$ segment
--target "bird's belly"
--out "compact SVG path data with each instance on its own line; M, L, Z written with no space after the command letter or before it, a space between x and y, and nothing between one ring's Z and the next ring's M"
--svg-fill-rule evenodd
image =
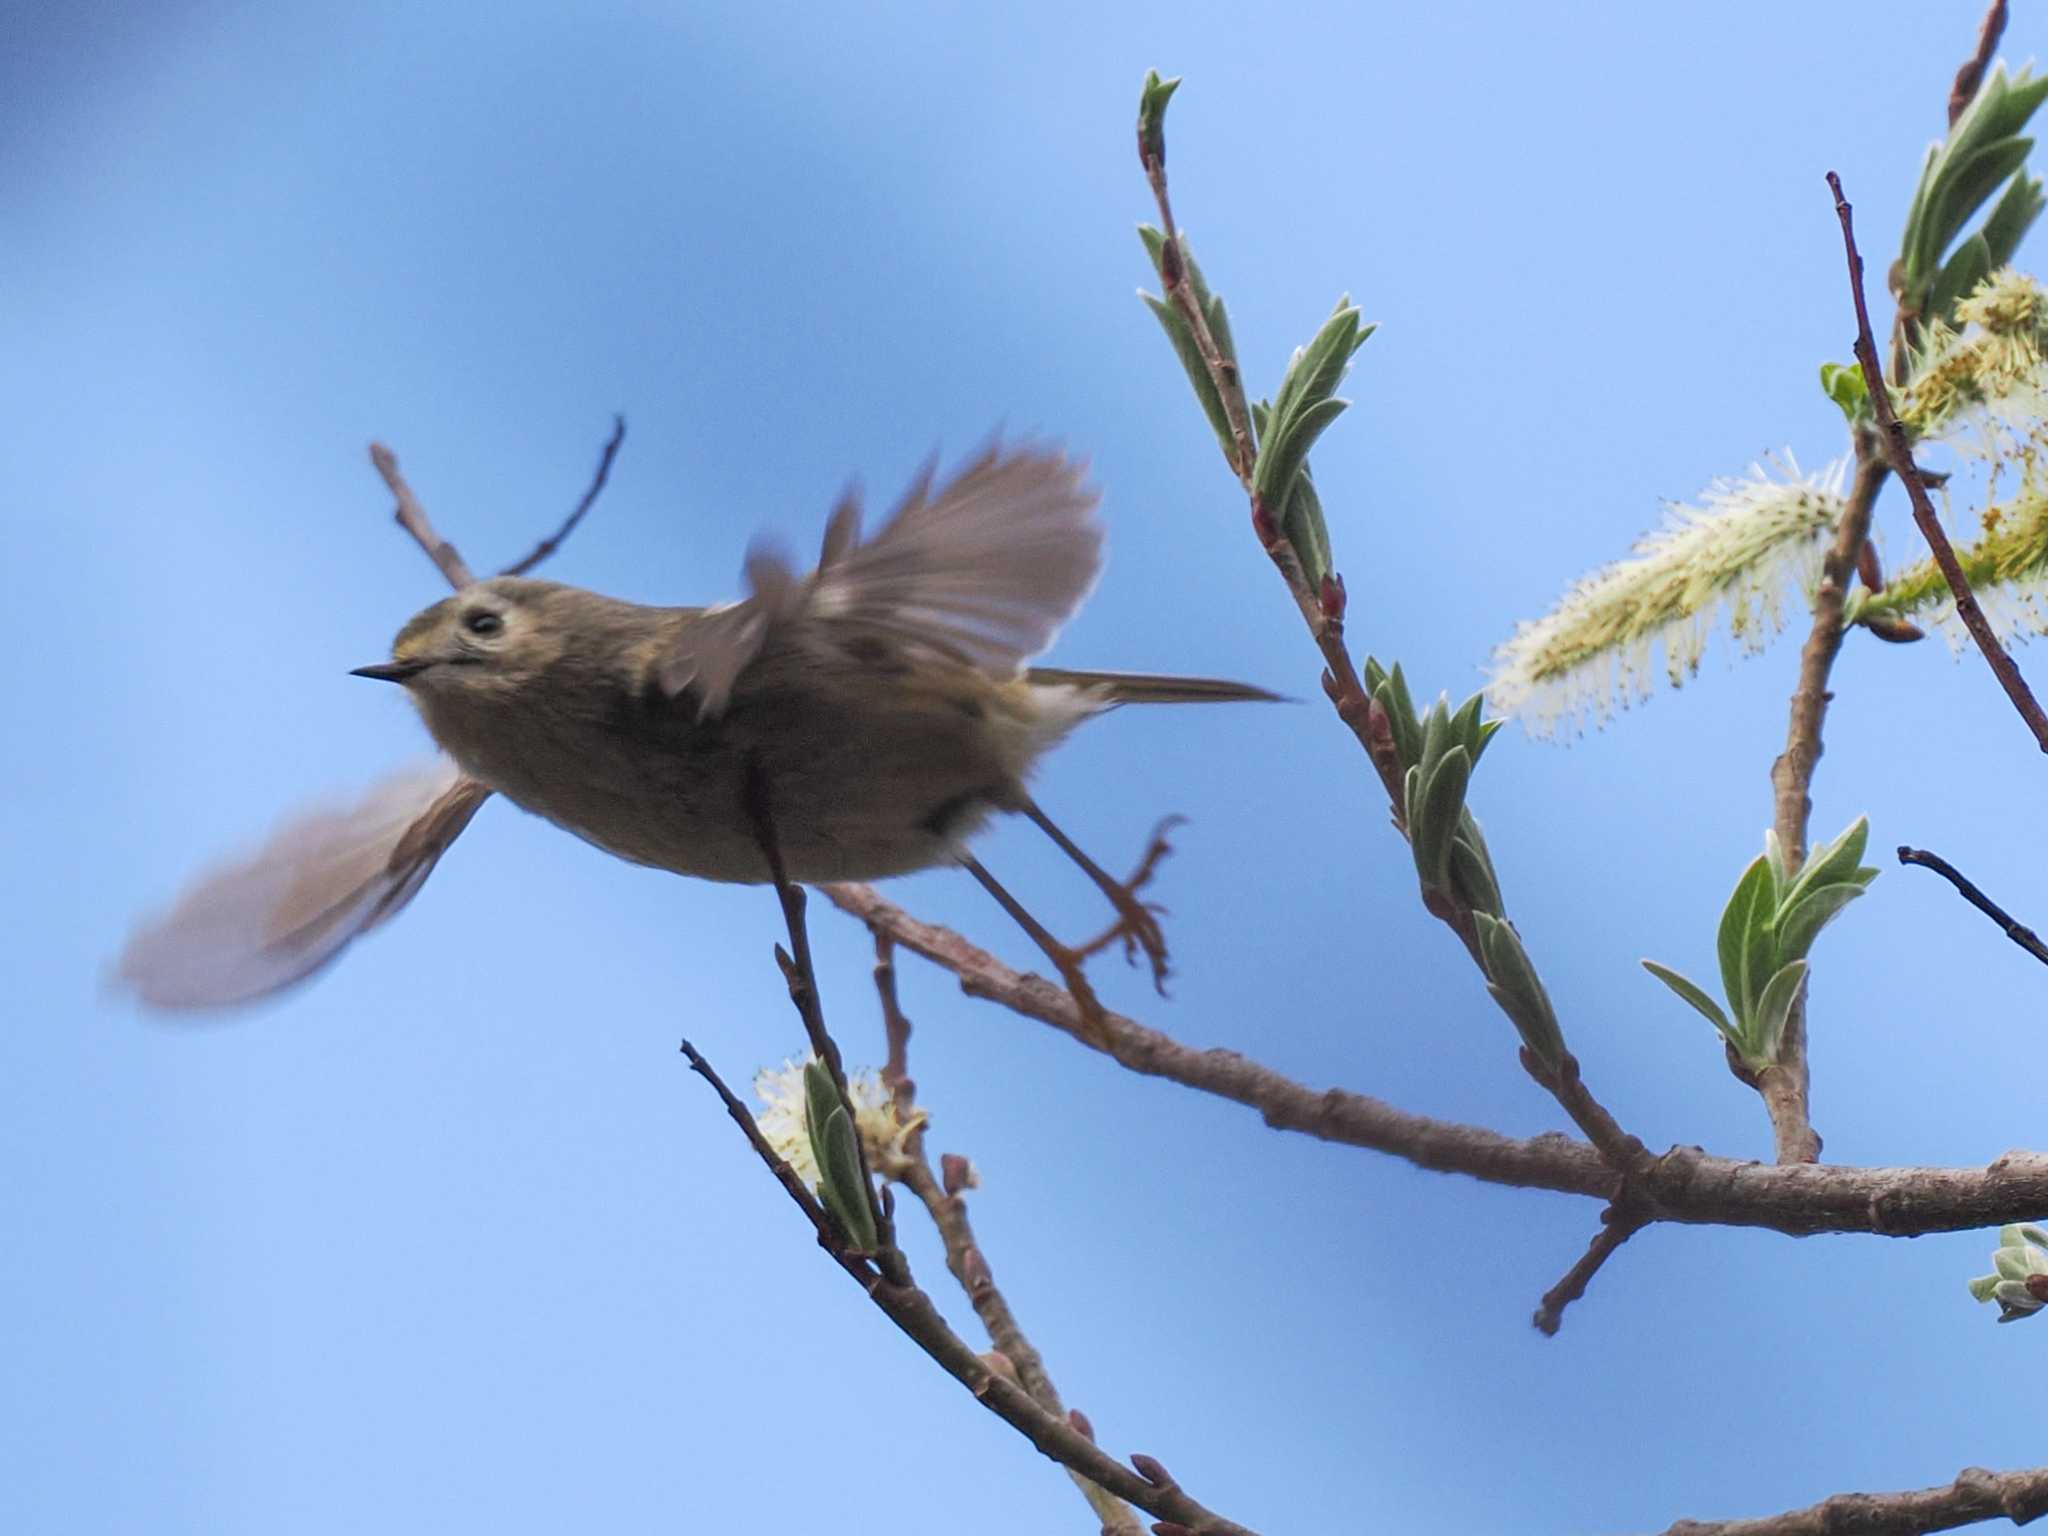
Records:
M794 744L776 732L751 733L738 719L719 731L693 734L652 752L643 740L626 746L589 731L543 745L531 739L517 756L492 753L463 765L513 802L625 860L699 878L758 884L770 879L748 785L760 785L788 876L801 883L878 879L950 862L993 809L1016 805L1020 788L1013 774L987 754L972 733L925 720L917 730L860 729Z

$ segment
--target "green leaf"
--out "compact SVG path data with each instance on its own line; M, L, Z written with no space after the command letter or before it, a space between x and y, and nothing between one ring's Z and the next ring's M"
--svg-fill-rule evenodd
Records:
M1381 702L1390 719L1397 751L1404 765L1412 765L1419 761L1422 743L1420 728L1401 665L1397 661L1389 672L1386 685L1388 697Z
M1994 270L2010 263L2022 239L2048 202L2041 179L2023 173L2015 176L2008 184L2006 192L1980 230L1987 247L1991 266Z
M851 1118L843 1106L837 1106L828 1117L822 1143L820 1196L829 1213L840 1223L855 1248L872 1253L879 1243L868 1191L860 1171L860 1160Z
M2000 1247L1993 1255L1994 1265L2002 1277L2009 1280L2024 1280L2030 1275L2036 1272L2023 1246Z
M1842 364L1827 362L1820 366L1821 387L1828 398L1834 402L1852 425L1868 407L1868 387L1859 363Z
M833 1111L842 1107L835 1082L829 1069L818 1058L813 1057L806 1062L803 1075L805 1099L806 1125L811 1141L814 1158L822 1169L823 1163L822 1128Z
M1181 77L1163 78L1154 70L1148 70L1142 86L1138 118L1138 136L1141 153L1148 160L1163 165L1165 157L1163 125L1168 102L1181 83Z
M1296 412L1282 416L1276 410L1276 423L1263 444L1254 475L1254 493L1269 507L1279 506L1292 489L1314 443L1333 421L1348 408L1349 402L1340 398L1326 398L1302 405Z
M1799 960L1806 956L1819 932L1852 901L1864 893L1864 886L1850 880L1809 890L1795 902L1780 910L1775 921L1776 952L1781 961Z
M1727 1039L1735 1040L1735 1032L1728 1019L1716 1001L1706 992L1681 973L1652 960L1644 959L1639 962L1648 973L1655 977L1701 1014Z
M1777 1061L1784 1029L1807 972L1805 960L1794 960L1777 971L1763 987L1750 1033L1756 1055L1756 1065Z
M1462 818L1464 823L1451 839L1448 866L1452 888L1459 898L1476 911L1498 918L1503 914L1504 907L1497 879L1475 821L1466 810Z
M1488 744L1504 727L1506 723L1505 718L1493 718L1481 722L1477 733L1476 744L1473 749L1473 756L1475 767Z
M1982 231L1969 236L1958 245L1937 277L1924 313L1953 325L1957 303L1974 291L1990 272L1993 265L1988 241Z
M1510 922L1474 912L1475 928L1489 979L1489 989L1534 1055L1554 1068L1564 1056L1565 1044L1551 1004Z
M1950 243L1995 189L2023 166L2033 144L2030 138L2006 138L1987 144L1945 170L1942 183L1929 206L1921 266L1924 273L1934 271Z
M1421 749L1419 763L1425 776L1431 773L1451 743L1448 732L1449 715L1445 697L1441 694L1421 719Z
M1868 842L1868 818L1860 817L1833 840L1810 852L1798 875L1784 896L1782 905L1795 905L1813 888L1852 879L1857 871Z
M1457 831L1471 772L1470 755L1463 746L1455 746L1444 753L1429 775L1423 790L1421 813L1409 826L1415 860L1425 886L1440 887L1447 885L1451 838Z
M1151 294L1141 291L1139 296L1158 320L1173 346L1201 406L1226 456L1235 452L1227 418L1198 344L1184 316L1171 304Z
M1333 567L1327 528L1319 497L1314 487L1308 465L1304 462L1294 480L1280 520L1281 531L1295 552L1311 590L1319 591L1324 577Z
M1725 995L1744 1032L1754 1015L1755 988L1760 990L1764 977L1758 974L1752 982L1750 974L1755 933L1765 933L1773 907L1769 861L1761 855L1746 868L1724 909L1717 937L1717 948Z
M1997 1285L2001 1277L1995 1273L1974 1278L1968 1282L1968 1289L1973 1298L1981 1303L1992 1300Z

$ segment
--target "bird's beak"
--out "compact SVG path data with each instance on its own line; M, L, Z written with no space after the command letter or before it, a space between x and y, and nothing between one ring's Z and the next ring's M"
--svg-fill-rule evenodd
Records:
M399 683L404 683L432 664L424 660L396 661L352 669L350 675L354 676Z

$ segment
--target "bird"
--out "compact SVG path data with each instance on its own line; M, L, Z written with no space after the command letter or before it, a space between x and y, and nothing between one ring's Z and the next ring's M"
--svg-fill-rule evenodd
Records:
M872 537L863 537L861 498L849 489L829 515L817 567L800 576L776 547L756 541L744 560L745 598L708 607L651 607L524 575L478 580L419 612L397 633L389 659L353 673L404 687L443 756L385 778L352 806L315 810L284 823L256 852L214 868L133 933L114 966L115 979L151 1009L200 1012L256 1002L306 980L405 907L493 792L622 859L698 878L743 884L869 881L952 863L966 868L1025 926L1085 1008L1100 1013L1074 950L1056 942L972 855L967 842L995 813L1020 813L1036 823L1112 902L1126 943L1144 949L1163 992L1168 952L1153 909L1081 850L1039 807L1026 786L1036 763L1083 721L1124 704L1276 700L1265 688L1217 679L1029 667L1088 596L1101 570L1103 533L1085 466L1052 446L990 444L944 481L929 462Z

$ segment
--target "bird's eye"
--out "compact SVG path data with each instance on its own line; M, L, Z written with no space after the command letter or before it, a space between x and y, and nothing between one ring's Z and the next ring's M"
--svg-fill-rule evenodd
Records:
M477 636L488 636L498 634L503 629L503 621L499 615L489 610L479 610L468 615L464 621L466 630Z

